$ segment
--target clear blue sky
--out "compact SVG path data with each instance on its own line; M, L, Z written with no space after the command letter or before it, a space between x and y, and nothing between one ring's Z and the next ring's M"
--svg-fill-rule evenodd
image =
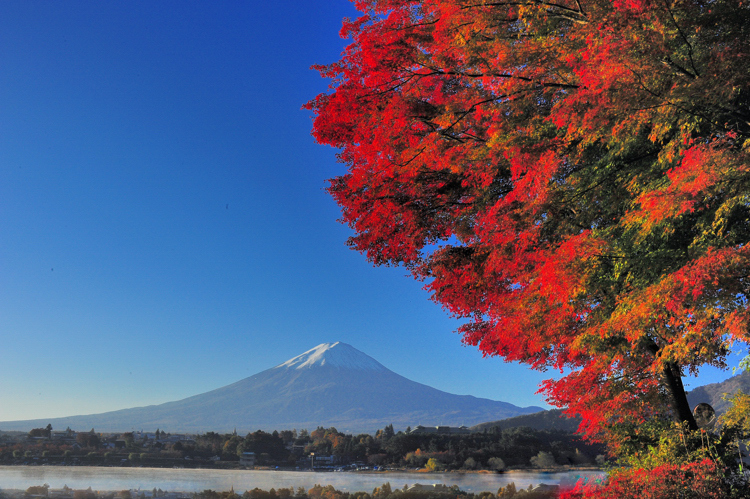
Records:
M190 2L188 1L3 2L0 6L0 421L92 413L171 401L220 387L278 364L322 342L343 341L358 348L400 374L446 391L507 401L519 405L544 405L535 385L555 373L539 373L495 359L483 359L475 349L461 346L456 325L401 268L376 268L344 245L350 230L336 222L339 210L324 190L325 180L342 172L332 149L315 144L310 134L311 118L300 106L328 86L309 66L336 60L346 43L337 36L343 17L357 15L347 0L304 2L299 0ZM727 376L711 372L704 381L717 381Z

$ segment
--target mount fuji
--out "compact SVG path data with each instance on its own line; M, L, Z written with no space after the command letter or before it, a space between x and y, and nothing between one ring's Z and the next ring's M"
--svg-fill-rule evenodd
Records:
M412 381L389 370L373 358L345 343L337 342L322 344L277 366L218 389L177 401L98 414L36 420L0 422L1 430L25 430L50 424L57 428L89 429L93 427L98 431L127 431L133 428L151 431L160 428L171 432L242 431L296 429L334 426L340 431L354 433L371 432L390 424L398 429L419 425L470 425L541 411L541 407L519 407L509 403L470 396L452 394Z

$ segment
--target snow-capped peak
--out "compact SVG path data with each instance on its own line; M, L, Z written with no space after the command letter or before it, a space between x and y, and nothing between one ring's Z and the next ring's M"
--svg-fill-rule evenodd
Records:
M324 343L277 366L277 368L300 369L324 366L329 366L341 368L361 370L387 370L384 366L371 357L347 344L339 342L333 343Z

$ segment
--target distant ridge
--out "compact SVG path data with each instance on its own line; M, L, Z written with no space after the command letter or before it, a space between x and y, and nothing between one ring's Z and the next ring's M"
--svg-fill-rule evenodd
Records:
M490 421L471 426L470 431L483 431L493 427L504 429L519 427L528 427L539 430L557 430L572 433L576 432L581 421L580 417L567 418L560 409L553 409L508 418L496 421ZM688 403L692 409L700 403L709 403L719 415L723 413L729 408L729 403L723 399L725 395L732 395L740 391L750 394L750 371L734 376L722 382L704 385L687 392Z
M570 433L575 433L581 421L580 417L570 418L564 415L562 410L558 409L551 409L529 414L512 417L501 420L482 423L475 425L470 428L471 431L483 431L495 427L502 429L506 429L518 427L527 427L538 430L555 430Z
M390 424L399 429L418 425L470 425L540 411L540 407L519 407L509 403L463 395L454 395L410 380L391 371L371 357L344 342L321 344L277 366L218 389L177 401L98 414L22 421L0 422L0 430L27 430L49 424L56 428L89 429L93 427L98 431L129 431L133 429L154 431L158 428L174 433L229 432L235 429L244 433L261 429L267 431L297 428L335 427L340 431L355 433L371 433Z
M741 390L745 393L750 393L750 372L743 372L743 373L732 377L722 382L710 384L698 387L688 392L687 397L691 408L695 407L698 403L707 403L711 405L719 415L723 413L729 408L729 403L723 399L725 394L733 395Z

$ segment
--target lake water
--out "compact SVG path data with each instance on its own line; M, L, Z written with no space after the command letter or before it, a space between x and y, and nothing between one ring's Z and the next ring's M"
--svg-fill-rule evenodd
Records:
M593 480L603 477L605 473L593 471L556 473L514 472L504 474L448 473L415 473L393 472L295 472L289 471L181 469L146 468L30 466L0 466L0 489L25 489L33 485L49 484L51 488L56 489L66 486L75 489L112 490L134 489L151 490L155 488L167 491L196 492L208 489L226 491L231 488L240 493L257 487L261 489L299 487L308 489L317 484L332 485L337 489L350 492L361 491L369 492L387 482L394 488L401 488L405 485L441 483L450 486L455 485L467 492L497 491L499 487L515 481L516 486L526 488L530 484L572 484L582 477Z

